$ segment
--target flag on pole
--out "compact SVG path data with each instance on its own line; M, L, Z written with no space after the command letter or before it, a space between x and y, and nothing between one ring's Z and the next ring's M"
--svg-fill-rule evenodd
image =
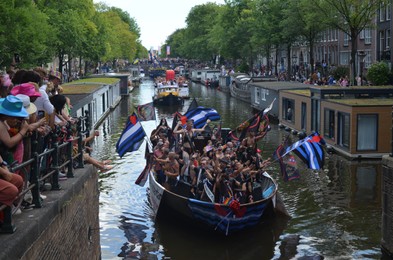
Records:
M276 99L274 99L270 105L268 107L261 111L242 123L236 128L229 132L229 138L233 140L239 141L241 142L246 136L248 131L256 131L258 135L266 135L269 129L269 119L268 114L272 108L274 103Z
M316 132L286 148L285 153L281 156L283 157L292 151L308 166L308 168L319 170L319 169L323 168L324 162L324 151L322 146L325 142L318 132Z
M199 106L199 107L187 112L184 116L189 120L193 120L194 122L194 128L198 129L203 127L206 123L208 119L212 121L216 121L221 119L220 115L219 114L215 109L211 108L207 108Z
M139 120L142 121L156 120L155 108L154 107L153 102L152 102L137 106L137 108L136 109Z
M138 150L143 141L146 134L141 124L138 119L137 115L134 112L133 114L129 116L128 120L124 129L116 145L116 149L120 157L123 157L125 153L130 152L132 152Z
M297 163L294 156L290 155L285 157L282 156L285 152L286 141L284 141L284 144L279 145L273 154L273 158L279 162L281 174L284 181L288 181L299 178L301 177L297 168Z

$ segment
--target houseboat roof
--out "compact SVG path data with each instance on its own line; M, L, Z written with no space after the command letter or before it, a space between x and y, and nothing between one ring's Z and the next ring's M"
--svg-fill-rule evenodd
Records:
M330 102L332 102L350 106L368 106L372 107L381 106L393 106L393 99L391 98L381 98L365 99L361 99L357 98L359 99L329 99Z
M252 86L269 89L278 91L279 90L299 89L308 89L313 85L301 83L302 82L298 82L278 81L271 81L271 78L267 78L267 80L265 81L250 82L249 85Z
M311 93L309 89L297 89L293 90L287 90L284 92L294 94L302 96L309 97L311 96Z

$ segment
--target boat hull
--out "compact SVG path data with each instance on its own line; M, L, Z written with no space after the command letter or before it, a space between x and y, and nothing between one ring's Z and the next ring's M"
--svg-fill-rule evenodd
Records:
M261 191L261 197L258 201L251 203L239 205L236 208L233 204L228 205L213 203L197 200L189 197L189 187L187 183L178 182L173 191L167 190L155 180L154 173L150 172L149 178L150 192L149 197L154 212L157 218L161 218L178 219L189 224L196 225L208 230L223 233L227 235L255 226L263 220L271 217L274 213L274 208L277 190L277 186L274 181L270 178L269 182L272 187L269 194L265 191ZM262 194L266 194L264 199Z
M160 97L155 97L153 100L154 105L159 106L178 106L183 104L183 98L181 97L170 94L169 95Z

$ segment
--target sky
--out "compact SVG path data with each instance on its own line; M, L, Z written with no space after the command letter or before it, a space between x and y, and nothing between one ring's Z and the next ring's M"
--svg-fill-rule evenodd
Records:
M178 29L187 27L186 26L185 20L192 7L210 2L220 4L224 4L224 0L155 0L94 0L94 2L103 2L110 6L117 7L129 13L131 17L135 19L141 31L141 38L142 45L148 49L156 49L164 43L168 36Z

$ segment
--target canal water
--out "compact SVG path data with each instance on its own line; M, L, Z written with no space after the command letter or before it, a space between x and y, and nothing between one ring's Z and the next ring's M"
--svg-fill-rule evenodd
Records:
M288 221L279 219L270 223L264 223L254 228L230 237L208 233L171 223L155 222L147 197L148 184L143 187L133 184L145 166L143 144L140 150L119 158L115 151L115 145L133 106L151 102L154 90L153 81L144 81L139 88L135 88L129 100L122 102L105 121L100 128L101 134L94 146L94 156L101 159L111 159L115 166L113 170L100 174L100 230L102 259L265 259L295 259L303 257L323 257L327 259L381 259L380 243L381 235L381 166L379 161L349 161L339 156L327 154L324 170L316 171L305 169L300 161L301 178L285 183L280 176L278 163L273 163L268 171L278 182L281 195L292 218ZM251 116L253 112L249 105L215 89L211 89L194 83L190 88L191 96L196 98L200 106L215 107L222 117L222 126L233 128ZM272 129L259 145L265 158L270 157L279 143L289 134L272 123ZM164 118L171 120L176 108L156 108L157 120ZM158 124L152 120L141 123L148 135ZM180 110L185 113L191 101L187 101ZM296 137L290 136L296 142Z

